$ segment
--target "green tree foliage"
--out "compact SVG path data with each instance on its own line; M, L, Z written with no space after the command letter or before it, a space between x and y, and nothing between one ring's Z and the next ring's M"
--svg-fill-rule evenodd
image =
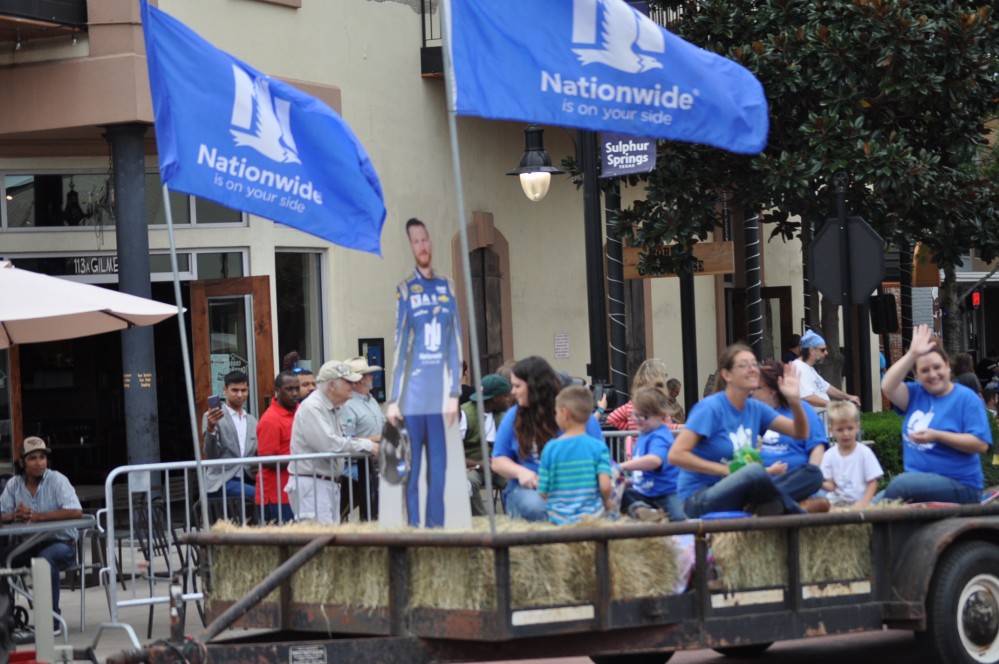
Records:
M999 28L991 4L942 0L698 0L679 3L653 0L652 4L682 8L682 18L669 28L692 43L736 60L755 73L764 86L770 107L770 135L767 150L755 157L734 156L712 148L678 143L661 144L658 169L649 176L646 199L620 214L614 230L645 250L639 269L654 274L683 260L656 247L672 241L688 248L719 223L718 200L753 211L763 211L763 222L772 224L771 237L791 238L800 235L802 222L817 228L836 211L831 179L839 170L849 174L848 205L851 213L863 216L889 241L924 242L944 269L960 264L960 256L973 246L985 261L999 256L998 198L996 180L982 166L988 128L985 123L993 117L999 97Z

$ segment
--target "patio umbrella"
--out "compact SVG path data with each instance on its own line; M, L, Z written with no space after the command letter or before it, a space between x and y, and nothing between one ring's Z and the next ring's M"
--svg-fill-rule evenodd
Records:
M87 336L139 326L152 325L176 314L177 307L91 285L70 281L16 268L8 261L0 261L0 350L18 344L42 342Z

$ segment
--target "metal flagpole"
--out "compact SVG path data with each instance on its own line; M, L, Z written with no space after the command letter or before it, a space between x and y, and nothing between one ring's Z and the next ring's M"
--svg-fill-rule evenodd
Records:
M485 501L491 534L496 535L495 510L492 498L493 491L490 464L490 454L484 430L484 412L481 385L482 378L469 253L469 245L465 217L465 206L459 148L456 125L455 84L451 50L450 0L444 0L441 5L441 17L443 48L442 49L446 83L446 95L448 110L448 122L455 183L456 202L461 244L466 304L470 329L465 333L469 335L472 374L476 379L476 406L480 440L482 450L485 487L489 499Z
M179 326L182 356L185 379L190 422L196 467L196 472L202 520L205 528L209 527L207 499L200 446L200 438L198 430L194 400L193 379L191 374L190 357L184 321L184 310L182 304L176 246L168 187L164 183L162 193L168 233L170 250L170 258L175 299L178 311L177 317Z
M747 328L748 342L759 360L763 360L763 324L761 294L761 280L759 222L759 215L755 214L744 220L745 254L746 288Z

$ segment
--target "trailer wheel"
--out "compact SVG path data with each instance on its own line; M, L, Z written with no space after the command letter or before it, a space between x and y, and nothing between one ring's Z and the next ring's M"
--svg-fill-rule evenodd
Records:
M665 664L674 654L671 650L670 652L648 653L624 654L591 656L590 659L595 664Z
M999 547L985 542L973 541L960 544L947 553L937 567L927 600L927 631L915 635L932 661L949 664L998 663L999 659Z
M726 647L712 648L717 652L727 657L755 657L762 654L773 645L773 642L762 643L740 646L732 646Z

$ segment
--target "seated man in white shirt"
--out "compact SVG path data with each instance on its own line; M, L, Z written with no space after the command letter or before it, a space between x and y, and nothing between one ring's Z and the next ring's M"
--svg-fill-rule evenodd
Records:
M832 385L821 376L814 367L825 359L828 353L828 349L825 340L812 330L808 330L801 338L800 342L801 356L792 362L799 378L800 392L800 398L814 407L819 408L827 407L831 399L850 401L859 405L861 400L858 396L849 394Z

